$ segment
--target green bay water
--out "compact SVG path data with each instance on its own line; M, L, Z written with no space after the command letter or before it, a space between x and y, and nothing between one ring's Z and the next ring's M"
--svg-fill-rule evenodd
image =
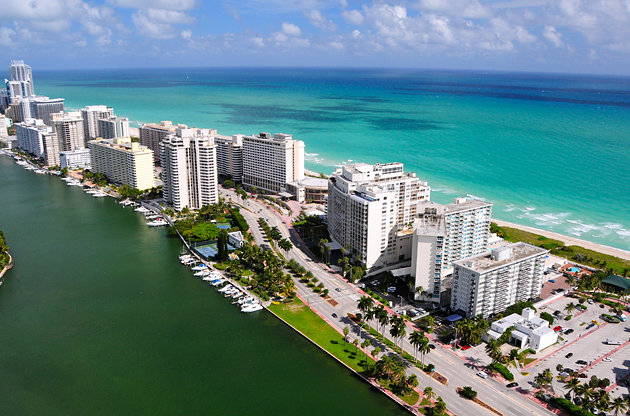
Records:
M401 414L401 409L382 394L373 392L370 387L266 312L245 315L179 263L180 241L166 237L164 229L148 229L142 216L108 198L96 199L56 178L25 171L6 156L0 154L0 228L4 231L16 263L0 288L0 415L242 415Z
M344 162L402 162L433 187L433 199L446 203L454 197L470 194L492 201L497 218L557 232L630 250L630 78L567 75L487 72L356 69L259 69L253 68L151 69L45 72L34 69L36 92L53 97L65 97L68 109L97 104L112 105L118 115L128 116L133 123L166 121L216 129L223 134L251 134L263 131L290 133L306 142L307 168L328 173Z

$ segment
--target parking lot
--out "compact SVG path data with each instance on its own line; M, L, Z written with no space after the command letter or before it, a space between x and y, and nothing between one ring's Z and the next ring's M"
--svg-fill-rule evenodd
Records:
M607 378L611 381L611 385L630 376L630 320L618 324L606 323L599 317L603 313L609 313L608 307L600 308L598 304L585 304L587 310L583 312L575 311L571 320L565 322L566 313L563 308L570 302L577 303L575 299L564 297L540 309L537 313L546 312L553 314L557 311L561 311L554 321L554 326L561 326L563 330L573 329L573 333L560 335L558 343L542 351L533 358L538 359L523 370L530 373L526 376L515 374L515 378L522 386L531 385L536 374L548 368L557 375L556 367L559 364L566 368L585 374L588 379L594 374L600 379ZM629 394L628 386L615 387L611 392L612 395ZM553 385L554 390L559 394L565 392L562 383L556 378ZM609 345L604 342L609 339L621 341L621 345ZM577 364L577 360L586 362L588 364ZM600 324L593 325L594 321Z

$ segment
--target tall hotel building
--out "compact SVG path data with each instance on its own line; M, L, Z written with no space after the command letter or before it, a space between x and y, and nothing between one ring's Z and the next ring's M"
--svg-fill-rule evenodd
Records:
M159 124L153 123L144 124L139 127L139 137L140 143L153 151L154 155L154 160L159 163L161 155L160 146L160 142L166 138L169 134L175 133L177 127L173 125L171 121L161 121Z
M98 120L98 125L99 137L106 139L111 139L125 137L130 137L129 122L128 118L124 117L111 116L109 117Z
M44 124L41 119L29 119L20 123L16 123L15 125L17 144L19 148L37 157L43 157L45 153L43 134L52 132L52 128Z
M25 98L34 95L34 87L31 67L25 64L22 60L17 61L13 60L9 67L9 79L6 83L9 104L14 100L20 98Z
M59 143L60 151L72 151L78 149L85 148L84 135L83 120L80 112L71 112L65 113L61 112L59 113L52 114L52 120Z
M354 164L344 166L329 177L328 188L328 229L333 240L342 247L346 248L368 268L397 263L405 259L410 246L409 235L399 232L415 220L418 202L430 199L430 188L427 183L419 180L414 173L405 173L401 163L374 164Z
M451 299L451 309L462 313L469 317L480 315L485 317L505 311L507 307L521 301L531 300L539 296L542 287L544 264L547 250L520 242L454 262L453 287Z
M92 171L96 173L102 173L111 181L117 183L126 184L133 188L140 190L145 190L154 187L153 168L153 155L150 149L135 142L131 142L130 138L118 138L116 139L102 139L92 140L88 142L91 154Z
M102 136L102 135L99 129L99 120L108 118L114 115L114 111L113 108L102 105L92 105L84 107L80 110L84 125L84 137L86 142L90 141ZM129 134L117 136L118 137L128 137Z
M243 184L252 187L275 193L286 192L286 183L295 182L304 179L304 142L293 139L291 135L277 133L272 136L268 133L261 133L255 136L244 136L242 140L243 168Z
M414 284L414 288L421 287L435 300L439 299L441 294L450 287L450 279L453 269L453 262L458 260L485 252L488 247L488 240L490 233L490 223L493 204L473 198L455 198L453 203L445 205L438 204L434 202L425 202L418 204L418 218L413 224L414 232L412 250L412 263L411 274ZM421 294L416 292L416 299L421 299Z
M217 169L219 175L228 176L234 181L238 182L242 182L243 172L243 135L235 135L231 137L215 134L213 134L215 144L217 147L216 151L217 155Z
M176 129L176 133L168 136L160 142L160 146L163 183L163 197L165 202L172 205L177 211L187 207L197 210L204 205L218 203L217 166L216 147L210 130L206 129L189 128L181 126Z

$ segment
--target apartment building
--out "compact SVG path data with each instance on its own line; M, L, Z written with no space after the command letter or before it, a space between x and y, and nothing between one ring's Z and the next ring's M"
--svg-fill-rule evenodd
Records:
M342 247L347 247L351 253L369 268L391 264L409 260L410 234L401 230L408 229L416 217L418 201L430 200L430 188L427 183L419 180L414 173L405 173L403 163L394 163L370 165L359 163L344 166L331 175L328 182L328 229L332 239Z
M98 120L98 127L99 137L106 139L111 139L125 137L130 137L129 124L129 119L125 117L109 116L111 117L103 118Z
M9 103L18 98L34 96L34 87L31 67L27 65L21 60L12 60L9 69L9 78L6 82Z
M139 127L139 139L141 144L153 151L155 161L159 163L161 155L159 143L169 135L175 133L177 126L174 126L171 121L162 121L159 123L147 123ZM187 127L182 125L183 128Z
M218 174L223 176L230 177L236 182L242 182L243 174L243 135L225 136L214 133L213 136L216 147L217 161L217 166Z
M46 165L51 167L56 166L60 166L60 158L59 143L55 132L51 129L50 131L42 133L42 138L44 146L44 151L43 158Z
M52 128L44 124L42 120L29 118L22 122L15 124L16 136L18 147L23 150L37 157L43 157L45 150L44 146L43 133L52 132Z
M295 182L304 178L304 142L293 139L291 135L277 133L272 136L269 132L253 136L244 136L242 140L243 168L243 185L275 193L286 192L286 183Z
M108 107L105 105L93 105L84 107L80 111L81 115L83 119L84 137L86 143L99 137L103 137L99 128L99 120L108 118L114 116L114 111L112 107ZM116 136L117 137L129 137L128 131L126 135ZM105 137L109 139L114 137Z
M153 174L153 155L150 149L135 142L131 142L131 138L104 139L100 139L92 140L88 142L89 147L92 153L92 171L96 173L103 173L111 182L122 184L126 184L133 188L140 190L144 190L149 189L155 186Z
M60 98L50 99L49 97L35 96L30 99L31 112L31 116L42 120L47 126L53 126L52 118L52 114L62 112L64 111L64 98Z
M59 143L59 147L62 152L85 148L83 120L80 112L69 112L65 113L61 112L52 114L52 120Z
M502 312L509 306L521 301L531 300L539 296L542 286L545 260L548 250L520 242L512 244L454 262L453 283L451 301L451 309L462 313L470 317L480 315L485 317Z
M92 169L92 163L91 152L89 148L78 148L78 149L66 151L59 152L59 163L61 168L64 169L65 168L73 170L78 169L83 169L88 170Z
M188 128L184 126L179 126L175 133L167 136L160 144L163 185L163 198L166 203L172 205L177 211L187 207L194 209L199 209L204 205L218 203L218 182L216 148L211 130L207 129Z

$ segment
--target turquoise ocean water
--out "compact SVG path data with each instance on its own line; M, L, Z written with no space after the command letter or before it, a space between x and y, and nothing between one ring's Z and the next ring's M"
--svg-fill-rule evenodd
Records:
M514 73L399 70L286 69L185 69L34 72L36 93L65 99L69 109L98 104L112 105L118 115L129 117L134 123L166 121L216 129L223 134L250 134L263 131L289 133L306 142L307 168L328 173L344 162L402 162L433 187L433 200L446 203L456 196L471 194L494 202L494 217L630 250L630 78Z

